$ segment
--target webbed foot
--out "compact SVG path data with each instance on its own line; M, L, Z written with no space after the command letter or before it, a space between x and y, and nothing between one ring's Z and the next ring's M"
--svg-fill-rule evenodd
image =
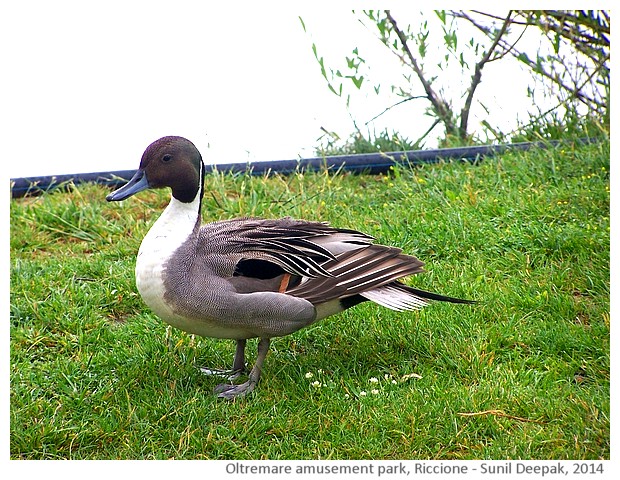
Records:
M246 382L239 384L220 384L215 387L214 391L217 395L218 398L223 398L229 400L234 400L235 398L244 396L253 391L259 380L263 364L269 349L270 342L270 338L261 338L258 345L258 353L255 365L250 372ZM239 366L238 365L236 356L235 362L235 366Z
M256 387L257 381L250 379L243 383L235 385L236 384L220 384L215 387L214 391L217 395L218 398L223 398L229 400L234 400L235 398L244 396L248 394Z

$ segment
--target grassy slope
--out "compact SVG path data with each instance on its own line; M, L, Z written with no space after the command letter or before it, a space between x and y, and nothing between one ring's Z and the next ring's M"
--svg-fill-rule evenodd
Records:
M274 340L260 387L248 398L232 403L216 400L210 392L218 380L201 376L195 365L229 367L234 350L233 342L193 337L169 328L149 312L136 293L133 277L134 257L144 233L168 200L168 192L147 192L118 205L105 203L105 188L92 186L11 202L11 457L16 458L269 458L273 459L348 458L537 458L609 458L609 148L608 144L504 155L478 165L446 164L414 170L396 170L390 177L315 174L269 178L209 176L204 206L205 221L243 215L290 216L330 221L333 225L361 229L426 261L428 273L410 280L413 285L451 295L482 300L477 306L434 304L421 312L400 314L367 303L291 336Z

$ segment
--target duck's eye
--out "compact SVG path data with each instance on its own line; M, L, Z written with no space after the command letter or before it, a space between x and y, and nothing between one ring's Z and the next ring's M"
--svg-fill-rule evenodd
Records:
M162 157L162 161L167 163L167 162L171 161L173 157L172 156L171 154L166 154Z

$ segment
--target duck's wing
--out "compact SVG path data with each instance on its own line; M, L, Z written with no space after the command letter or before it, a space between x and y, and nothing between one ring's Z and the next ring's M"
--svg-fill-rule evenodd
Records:
M327 277L319 278L305 278L296 286L287 291L288 294L301 297L316 305L336 299L344 299L360 295L366 299L396 310L406 310L420 308L428 303L422 297L406 290L406 286L396 281L405 277L423 272L424 263L415 257L403 254L400 249L381 245L371 245L364 248L339 254L335 259L327 261L322 266L331 274Z
M470 302L412 288L400 282L402 278L422 272L424 263L414 256L403 254L399 248L373 244L371 236L352 230L333 228L324 223L302 221L285 218L279 220L241 219L212 223L202 227L201 235L206 235L201 244L208 245L208 259L218 258L217 262L226 264L227 272L220 272L238 293L278 292L306 300L315 305L335 305L328 308L329 312L338 311L366 300L370 300L393 310L408 310L417 309L427 305L429 300L469 303Z
M279 267L286 273L309 278L328 277L332 275L323 265L327 262L336 260L336 256L344 252L364 248L372 243L372 237L354 230L332 228L326 223L296 220L289 218L274 220L247 218L210 223L203 226L200 233L202 238L198 245L208 247L208 254L228 257L235 265L235 273L240 274L256 269L251 261L260 261L269 262ZM263 277L270 273L262 273ZM276 268L272 273L278 273Z
M397 280L423 271L423 262L412 256L404 255L398 248L372 244L372 237L354 230L336 229L324 223L300 221L288 218L273 220L247 218L212 223L202 227L201 234L207 236L201 244L208 245L210 262L215 258L234 264L234 269L228 264L228 274L223 274L238 293L279 292L309 301L314 305L334 304L334 312L369 299L394 310L407 310L420 308L428 303L423 296L411 291Z

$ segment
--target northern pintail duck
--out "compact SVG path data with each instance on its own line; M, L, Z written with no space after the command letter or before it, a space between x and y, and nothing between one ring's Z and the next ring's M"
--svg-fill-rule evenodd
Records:
M245 347L247 338L259 338L257 359L245 383L218 385L215 390L219 397L230 399L247 394L256 386L272 338L287 335L329 316L368 300L397 311L414 310L425 306L431 300L465 303L471 302L424 291L402 284L400 279L423 271L423 262L394 247L373 244L370 236L354 230L334 228L325 223L284 218L275 220L251 218L218 221L201 226L201 202L204 191L204 165L198 149L186 138L171 136L154 141L144 152L138 170L126 185L108 195L107 201L120 201L148 188L171 187L171 201L144 238L139 249L135 270L137 287L144 301L161 320L184 331L202 336L237 340L232 372L240 373L245 370Z

